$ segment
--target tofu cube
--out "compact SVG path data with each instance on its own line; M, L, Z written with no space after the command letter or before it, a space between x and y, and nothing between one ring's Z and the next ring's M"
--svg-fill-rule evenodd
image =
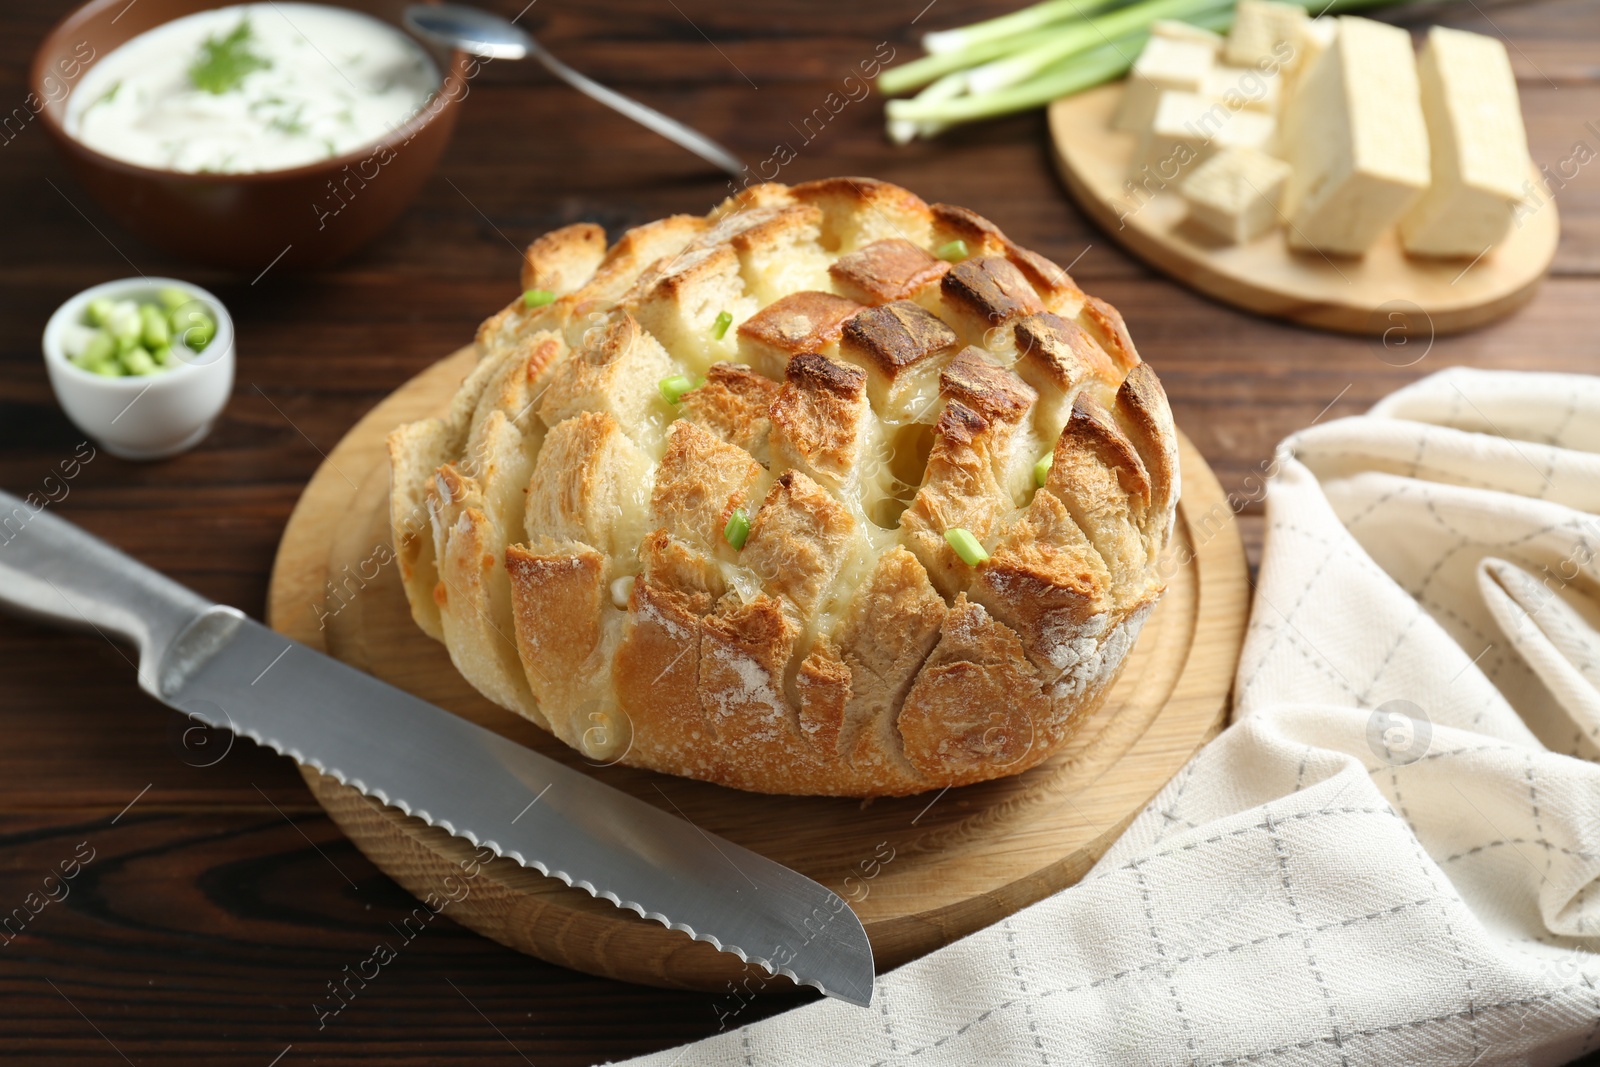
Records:
M1276 120L1270 115L1254 111L1240 111L1231 115L1227 122L1218 129L1204 157L1208 158L1215 151L1231 148L1249 148L1268 153L1274 142L1277 129Z
M1419 61L1421 96L1432 161L1432 185L1400 221L1400 236L1405 250L1416 255L1446 257L1476 257L1506 237L1532 167L1516 84L1505 46L1496 38L1437 26L1431 29Z
M1126 83L1122 102L1113 124L1116 129L1142 133L1151 125L1162 93L1170 91L1199 93L1215 62L1216 50L1207 43L1161 36L1152 36L1134 64Z
M1161 183L1173 182L1218 150L1231 147L1245 147L1266 150L1274 136L1276 124L1270 116L1250 111L1233 112L1223 103L1195 93L1169 92L1161 95L1155 117L1142 139L1133 161L1133 180L1142 183L1151 175Z
M1226 63L1236 66L1257 66L1264 62L1279 65L1292 65L1295 54L1294 48L1300 29L1309 20L1304 7L1270 0L1238 0L1233 26L1226 39L1223 55Z
M1234 244L1247 243L1281 223L1278 202L1290 171L1289 165L1255 149L1242 148L1221 150L1195 169L1182 185L1181 193L1188 205L1190 219Z
M1262 71L1254 67L1237 67L1222 65L1213 68L1203 88L1202 94L1225 103L1231 111L1249 110L1275 116L1280 102L1282 79L1276 70Z
M1199 43L1209 46L1214 55L1219 55L1224 45L1224 38L1213 31L1181 21L1168 19L1158 19L1150 24L1150 32L1152 36Z
M1281 87L1279 109L1280 126L1285 126L1297 120L1292 112L1293 103L1307 73L1333 44L1337 36L1338 19L1329 17L1318 17L1302 24L1296 38L1294 62L1280 73Z
M1337 37L1339 23L1337 18L1320 16L1302 23L1296 38L1296 70L1306 70L1319 57L1332 46Z
M1401 218L1429 186L1431 173L1427 128L1423 118L1415 58L1407 32L1393 26L1348 16L1341 18L1337 40L1306 74L1295 104L1294 122L1286 125L1278 152L1293 168L1284 194L1291 246L1330 254L1361 255Z

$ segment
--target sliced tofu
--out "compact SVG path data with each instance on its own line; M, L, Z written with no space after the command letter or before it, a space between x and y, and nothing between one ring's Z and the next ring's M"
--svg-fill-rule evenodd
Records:
M1188 205L1190 219L1234 244L1247 243L1281 223L1278 202L1290 171L1289 165L1256 149L1240 148L1222 150L1196 168L1181 186L1181 194Z
M1336 41L1307 74L1296 100L1294 119L1286 127L1278 149L1292 170L1285 194L1290 246L1332 254L1361 255L1420 198L1430 183L1430 154L1410 36L1402 29L1368 20L1342 16Z
M1477 257L1506 237L1531 166L1516 84L1505 46L1496 38L1437 26L1432 28L1419 60L1421 95L1432 160L1432 185L1400 221L1400 235L1405 250L1418 256Z
M1234 24L1227 37L1223 54L1226 63L1236 66L1258 66L1264 62L1278 67L1292 65L1300 29L1309 20L1304 7L1270 0L1238 0Z
M1318 60L1332 45L1337 36L1338 18L1319 17L1302 23L1294 44L1295 52L1293 65L1280 71L1281 90L1278 114L1281 128L1285 128L1296 120L1293 110L1294 101L1307 73L1315 66Z
M1202 88L1202 94L1225 103L1231 111L1248 110L1276 116L1280 102L1282 78L1275 70L1265 72L1253 67L1238 67L1222 65L1213 68Z
M1265 152L1269 150L1275 139L1277 124L1273 116L1253 111L1241 111L1232 114L1228 121L1217 131L1211 142L1207 157L1213 152L1231 148L1251 148Z
M1170 91L1200 93L1215 62L1216 49L1204 42L1153 35L1135 62L1127 80L1121 105L1112 126L1117 129L1143 133L1153 121L1160 97Z
M1150 32L1152 36L1199 43L1210 47L1214 55L1219 55L1224 45L1224 38L1211 30L1178 20L1158 19L1150 24Z
M1142 138L1133 160L1134 181L1144 181L1147 173L1163 183L1175 181L1218 150L1233 147L1247 147L1265 150L1274 138L1275 122L1271 116L1249 111L1232 112L1226 104L1195 93L1169 92L1162 95L1158 103L1156 116Z
M1295 63L1296 70L1308 70L1315 60L1330 48L1336 39L1338 31L1338 18L1320 16L1302 23L1295 41L1296 52Z

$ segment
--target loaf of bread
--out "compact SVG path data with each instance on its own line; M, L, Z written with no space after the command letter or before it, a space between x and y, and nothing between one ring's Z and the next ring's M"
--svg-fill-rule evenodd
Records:
M867 178L750 187L704 217L676 216L630 230L609 248L600 227L581 223L545 235L527 249L521 297L479 329L480 360L444 413L391 434L393 536L415 621L446 646L460 673L489 699L536 722L595 762L620 762L760 792L857 796L906 794L1023 772L1056 752L1104 697L1161 591L1159 559L1171 536L1179 484L1176 437L1165 395L1114 307L1083 293L1061 267L1014 243L985 218ZM980 548L953 549L949 531L966 531Z

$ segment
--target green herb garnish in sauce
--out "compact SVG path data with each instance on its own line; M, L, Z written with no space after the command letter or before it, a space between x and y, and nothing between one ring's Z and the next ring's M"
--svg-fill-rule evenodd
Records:
M213 94L221 94L237 88L248 74L271 66L271 61L251 50L254 37L248 20L243 20L230 32L223 37L208 36L201 46L198 56L188 69L189 80L197 88Z

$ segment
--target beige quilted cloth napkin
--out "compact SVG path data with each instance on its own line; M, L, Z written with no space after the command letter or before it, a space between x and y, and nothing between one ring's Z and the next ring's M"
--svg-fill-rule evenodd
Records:
M1164 1064L1199 1066L1563 1064L1600 1045L1600 766L1600 532L1600 378L1450 369L1393 394L1366 415L1315 426L1284 441L1269 473L1266 551L1236 686L1235 723L1166 787L1082 883L880 979L870 1010L828 1000L633 1063L657 1065Z

